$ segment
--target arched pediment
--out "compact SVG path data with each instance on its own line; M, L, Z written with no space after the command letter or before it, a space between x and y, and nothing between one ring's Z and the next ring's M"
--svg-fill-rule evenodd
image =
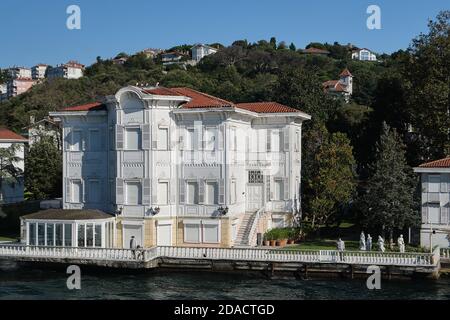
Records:
M145 106L144 102L142 98L142 94L139 90L138 88L132 87L121 88L115 95L117 101L119 104L121 109L126 110L134 110L132 111L140 110L145 108Z

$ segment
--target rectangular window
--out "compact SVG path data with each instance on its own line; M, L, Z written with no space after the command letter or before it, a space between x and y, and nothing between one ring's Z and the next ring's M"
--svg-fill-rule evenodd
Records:
M126 128L125 131L125 149L128 150L142 150L141 132L140 128Z
M89 247L93 247L94 245L94 233L93 224L86 224L86 246Z
M82 149L82 131L78 130L74 130L73 132L72 130L72 140L70 150L73 151L81 151Z
M440 206L436 205L432 205L428 207L428 223L437 224L441 223L440 222Z
M55 224L55 245L58 246L63 246L63 225L61 224Z
M234 150L233 151L237 150L237 141L236 128L231 128L230 133L230 150Z
M271 151L274 152L279 152L280 150L280 141L281 135L279 130L271 130L271 139L272 137L271 146Z
M186 140L186 150L194 150L195 140L195 133L193 128L190 128L186 130L187 135Z
M158 183L157 196L158 204L163 205L167 205L168 203L169 195L168 197L169 183L167 182L160 182Z
M82 203L82 184L81 180L72 180L71 182L71 186L72 194L71 199L72 203Z
M300 135L299 131L296 131L295 136L295 151L297 152L299 151L300 139Z
M201 237L200 230L200 224L185 224L184 227L184 240L185 242L194 243L199 243L201 242L200 235Z
M32 246L36 245L36 224L34 223L29 223L29 245L33 245Z
M440 176L438 175L429 175L429 188L428 192L432 193L436 193L440 192Z
M217 182L207 182L206 185L206 194L207 204L218 204L218 186Z
M69 247L73 246L72 245L72 225L70 224L64 224L64 242L65 240L64 246Z
M80 224L79 226L78 224L78 247L85 247L85 226L84 224Z
M198 192L199 193L198 187L198 183L196 182L188 182L187 185L187 203L190 204L198 204L199 202Z
M38 245L40 246L44 246L45 244L45 224L43 223L38 223Z
M217 148L215 147L216 141L216 133L217 129L215 128L206 128L205 133L205 150L212 151L213 151Z
M236 182L234 179L232 182L231 180L231 185L230 190L231 188L230 192L231 196L230 200L231 204L235 204L236 202L237 195L236 186Z
M129 205L138 205L142 204L142 190L141 183L139 182L126 182L126 192L125 190L126 195L126 199L125 203Z
M47 224L47 246L54 246L54 224Z
M272 200L283 200L284 198L284 181L281 179L275 179L274 182L274 188L275 186L274 195L274 199Z
M203 224L203 242L206 243L219 243L220 236L219 233L219 225L217 224Z
M90 130L89 131L89 147L90 151L100 151L101 149L101 142L100 131L96 129L92 129Z
M102 225L100 224L96 224L95 227L95 247L101 247L102 237Z
M157 134L158 140L158 150L168 150L169 142L169 138L168 140L169 135L168 132L168 128L159 128L158 135Z

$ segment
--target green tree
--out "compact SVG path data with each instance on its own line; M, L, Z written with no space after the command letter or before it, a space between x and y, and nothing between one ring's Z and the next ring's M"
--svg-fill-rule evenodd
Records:
M292 41L289 47L290 50L292 51L296 51L296 47L294 43Z
M23 177L23 171L17 167L17 162L23 160L16 154L21 146L17 144L12 144L10 147L0 148L0 204L2 201L3 188L4 184L8 184L19 183Z
M365 192L361 198L358 206L363 217L363 224L371 229L381 231L384 236L388 235L392 243L394 231L417 225L419 218L417 202L415 194L417 183L411 168L407 165L405 157L405 147L395 129L391 129L386 123L383 123L382 134L379 141L376 146L376 154L375 161L371 167L371 175L367 183L367 187Z
M308 152L306 163L304 165L304 193L303 198L305 205L305 210L306 216L310 222L312 229L317 229L320 225L327 224L334 218L336 218L338 213L348 205L353 198L355 192L356 182L354 170L355 163L349 139L342 133L336 133L330 134L322 123L315 123L312 128L305 137L306 144L304 153Z
M43 136L30 147L25 162L25 168L26 172L25 179L25 186L28 193L30 193L33 199L45 199L59 197L62 195L62 154L52 137Z

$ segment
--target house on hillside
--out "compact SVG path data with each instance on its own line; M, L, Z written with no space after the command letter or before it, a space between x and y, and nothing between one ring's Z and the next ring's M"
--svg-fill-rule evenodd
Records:
M37 80L43 79L46 78L46 73L49 66L46 64L37 64L37 65L32 67L31 72L32 70L32 79Z
M326 50L321 49L312 47L302 50L303 55L304 54L315 55L325 55L325 56L330 54L330 52Z
M29 78L12 78L8 80L7 85L7 89L6 98L9 99L20 95L26 92L32 88L36 83L35 79L34 81L31 77Z
M31 79L32 77L32 71L30 68L20 67L14 67L7 69L8 74L11 80L12 79Z
M192 60L196 63L197 63L204 58L204 57L218 52L219 49L207 45L201 44L196 44L191 48L192 56Z
M450 157L446 158L426 163L425 163L413 169L416 173L420 174L422 190L421 195L421 213L422 219L420 235L420 242L421 246L428 247L438 245L443 248L450 248Z
M143 87L128 86L99 102L67 108L50 114L61 125L63 132L64 186L63 209L46 211L23 217L22 222L27 229L25 242L29 244L54 245L54 239L39 238L39 232L46 232L44 228L61 228L61 245L80 247L106 247L129 248L131 237L140 247L172 246L226 247L255 245L258 234L276 226L290 226L293 221L293 210L298 204L301 175L301 134L303 121L309 120L310 116L297 109L274 102L235 103L187 88Z
M34 143L39 142L42 137L51 137L58 149L62 150L62 143L59 125L50 118L48 117L42 119L36 122L34 116L30 116L30 125L21 129L24 131L23 135L27 137L30 148Z
M142 53L146 55L148 59L149 58L154 59L160 54L164 51L161 49L148 48L143 50L139 53Z
M24 157L25 143L27 143L27 139L5 128L0 127L0 149L10 148L12 146L16 146L15 155L19 160L10 164L7 159L0 158L0 170L2 170L0 177L0 203L14 203L24 201L24 181L23 177L24 167ZM10 174L11 170L17 171L18 175L17 179L12 179Z
M68 63L59 65L55 67L50 67L47 72L47 78L50 79L60 78L69 79L78 79L82 77L84 72L85 66L75 61L69 61Z
M175 64L184 65L187 60L189 59L189 55L187 54L175 51L171 51L173 52L169 52L161 53L160 55L162 63L165 66L171 65Z
M322 85L326 93L336 97L342 98L348 103L350 98L353 93L353 76L346 67L339 75L339 80L333 80L325 81Z
M0 102L7 99L7 85L6 83L2 83L1 85L0 83Z
M351 58L355 60L366 61L377 61L377 58L375 54L370 50L366 48L361 48L363 49L356 48L351 51Z

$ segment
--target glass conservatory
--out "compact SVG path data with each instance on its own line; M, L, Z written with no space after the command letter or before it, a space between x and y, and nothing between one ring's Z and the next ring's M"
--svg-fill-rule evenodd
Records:
M21 222L23 230L23 240L27 245L34 246L46 246L106 248L114 246L114 232L115 220L113 216L97 210L62 210L50 209L22 217Z

